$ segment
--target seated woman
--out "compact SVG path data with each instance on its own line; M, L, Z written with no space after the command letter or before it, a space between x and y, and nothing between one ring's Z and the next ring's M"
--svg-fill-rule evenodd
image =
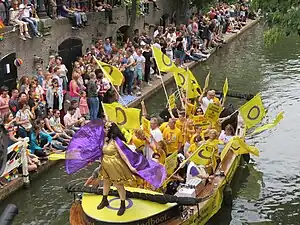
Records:
M19 103L19 110L16 115L16 123L18 126L19 127L18 132L18 136L23 138L28 137L29 137L32 130L32 125L30 121L34 119L35 119L35 117L33 113L31 112L29 107L27 103L27 101L22 101L20 102Z
M43 158L43 159L49 155L46 151L48 149L56 151L55 147L57 147L58 146L53 143L53 139L50 135L43 132L42 133L41 125L39 121L36 121L33 127L33 131L30 136L30 141L29 145L30 153L34 154L39 157Z
M3 121L4 127L8 133L9 143L8 141L8 146L9 146L23 139L21 138L16 138L17 125L16 127L15 124L14 124L16 120L17 119L13 117L12 113L8 112L9 113L4 114Z

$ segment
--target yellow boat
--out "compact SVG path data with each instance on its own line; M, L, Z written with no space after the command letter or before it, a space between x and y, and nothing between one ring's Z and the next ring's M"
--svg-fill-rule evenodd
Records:
M101 202L102 196L98 194L83 193L81 201L81 205L84 213L93 224L106 225L118 224L135 225L155 225L159 224L176 225L183 224L181 225L195 224L199 225L206 224L210 218L220 210L223 200L225 187L230 184L243 156L234 153L234 149L229 147L229 150L218 166L215 172L215 176L210 183L203 185L199 185L196 190L198 203L191 205L186 205L178 203L170 203L162 204L147 200L132 198L128 195L126 202L126 213L122 216L117 216L117 211L119 208L120 201L116 194L108 198L110 205L102 210L97 210L97 205ZM148 190L138 188L126 187L127 192L131 192L155 195L164 198L164 194ZM245 129L242 122L238 122L236 136L241 137L245 137Z

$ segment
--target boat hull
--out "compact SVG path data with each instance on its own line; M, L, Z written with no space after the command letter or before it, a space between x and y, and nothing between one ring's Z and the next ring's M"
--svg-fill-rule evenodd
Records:
M145 200L135 199L126 199L126 209L125 214L121 216L117 216L117 212L120 206L120 198L113 196L108 196L108 198L110 205L101 210L97 210L97 205L102 201L102 196L93 194L84 193L82 197L82 207L84 212L94 224L105 225L119 224L134 225L149 225L164 224L171 219L180 216L180 207L175 203L161 204ZM158 193L142 189L134 188L125 188L129 191L139 192L141 193L158 194Z

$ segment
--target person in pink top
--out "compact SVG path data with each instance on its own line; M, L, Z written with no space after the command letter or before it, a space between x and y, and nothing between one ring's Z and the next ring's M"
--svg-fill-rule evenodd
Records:
M3 118L4 114L8 113L9 111L9 104L10 96L8 94L8 87L4 86L2 86L0 90L0 117Z
M78 85L78 81L80 77L80 76L75 70L72 75L72 80L70 81L69 88L69 94L72 99L72 100L76 100L78 103L80 96L80 89Z
M79 105L80 113L83 117L87 118L86 117L89 113L89 109L87 101L87 96L85 91L81 91L81 95Z

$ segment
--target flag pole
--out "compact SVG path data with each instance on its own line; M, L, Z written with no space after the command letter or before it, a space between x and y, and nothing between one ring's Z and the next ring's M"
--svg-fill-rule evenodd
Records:
M197 150L190 155L187 159L183 161L175 171L165 180L162 186L168 182L181 168L183 168L190 159L199 152L202 147L206 144L206 142L202 144L197 148Z

